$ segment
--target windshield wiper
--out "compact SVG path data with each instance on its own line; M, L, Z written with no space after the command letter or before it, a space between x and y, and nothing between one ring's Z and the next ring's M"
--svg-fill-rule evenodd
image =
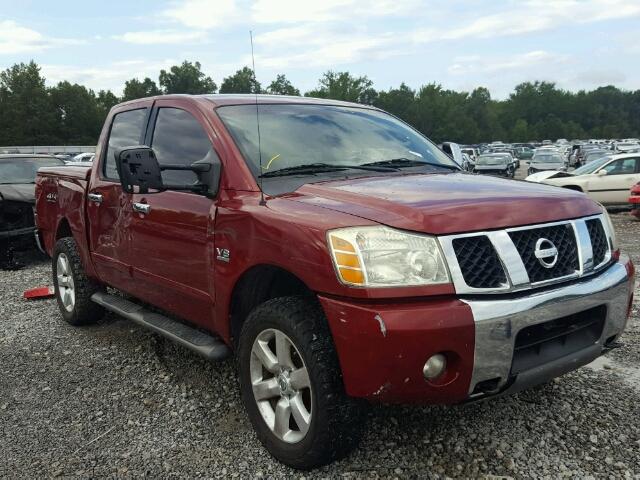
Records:
M437 163L428 161L414 160L403 157L397 158L381 161L366 163L363 165L368 166L387 166L395 168L404 168L418 166L422 166L426 165L444 168L454 170L460 170L458 166Z
M370 171L383 172L395 171L397 169L382 166L362 165L345 165L322 163L312 163L288 167L263 173L259 177L267 178L272 177L292 175L311 175L319 173L348 170L349 169L354 169Z

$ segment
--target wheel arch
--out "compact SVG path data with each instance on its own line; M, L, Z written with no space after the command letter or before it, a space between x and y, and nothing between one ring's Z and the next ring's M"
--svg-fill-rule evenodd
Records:
M245 320L250 312L259 305L274 298L292 295L313 295L313 291L297 276L291 272L281 267L269 264L259 264L251 267L244 272L235 283L229 299L228 309L229 315L229 331L231 343L235 348L239 333Z
M54 244L61 238L69 237L73 237L73 233L71 229L70 223L66 217L61 217L58 223L54 239Z
M580 192L582 192L584 191L582 187L577 185L565 185L561 188L563 188Z

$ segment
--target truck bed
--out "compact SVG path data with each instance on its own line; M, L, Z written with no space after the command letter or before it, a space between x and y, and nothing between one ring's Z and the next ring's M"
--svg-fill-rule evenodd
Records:
M60 229L69 229L78 243L82 252L87 252L85 221L85 201L86 189L92 166L65 166L63 167L44 167L39 170L36 180L36 225L39 230L42 245L46 252L51 256L56 240L56 235Z

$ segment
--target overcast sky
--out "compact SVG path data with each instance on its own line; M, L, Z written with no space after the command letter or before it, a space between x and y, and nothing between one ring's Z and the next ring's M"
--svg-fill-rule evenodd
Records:
M453 0L431 1L405 0L252 0L158 0L62 1L0 0L0 68L4 69L17 62L33 60L40 64L49 84L65 79L97 90L109 88L119 95L127 78L148 76L157 81L158 71L186 59L201 62L206 73L220 86L222 79L250 62L249 29L254 32L257 79L266 85L279 73L285 73L302 92L315 87L322 72L330 69L368 76L380 90L405 82L414 88L429 82L439 82L446 88L469 91L477 86L487 86L495 98L505 98L517 83L527 80L550 80L570 90L589 89L610 83L625 89L640 89L640 0Z

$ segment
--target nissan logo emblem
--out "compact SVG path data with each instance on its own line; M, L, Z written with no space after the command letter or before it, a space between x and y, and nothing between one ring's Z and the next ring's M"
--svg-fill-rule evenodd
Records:
M554 244L549 240L545 238L539 238L536 243L534 254L540 264L545 268L549 269L553 267L557 263L558 257L558 250Z

